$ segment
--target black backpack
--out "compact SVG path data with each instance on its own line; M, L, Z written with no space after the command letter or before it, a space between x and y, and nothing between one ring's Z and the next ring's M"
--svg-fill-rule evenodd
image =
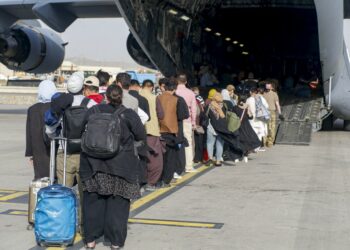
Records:
M67 154L79 154L81 151L81 136L84 129L84 122L86 114L88 110L87 106L90 100L89 98L84 98L80 106L72 106L65 110L63 120L63 137L67 138Z
M122 127L121 129L122 113L127 109L122 106L117 110L113 113L101 113L97 105L96 107L93 107L95 113L89 116L88 122L86 126L86 129L82 137L82 142L81 146L84 153L91 157L101 159L106 159L111 158L118 154L120 150L121 146L121 141Z

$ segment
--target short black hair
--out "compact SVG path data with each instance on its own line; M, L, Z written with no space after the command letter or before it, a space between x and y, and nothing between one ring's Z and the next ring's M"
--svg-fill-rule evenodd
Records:
M109 75L110 74L104 71L103 72L101 68L97 73L96 76L99 80L99 84L100 86L104 86L108 85L108 83L110 79L111 76Z
M171 81L167 81L165 84L164 89L167 91L172 91L176 90L177 86L177 84L175 82Z
M99 93L99 88L95 86L92 86L84 85L84 88L96 93Z
M119 73L116 78L116 82L117 84L119 83L121 84L123 89L129 89L131 81L131 76L127 73Z
M159 82L159 86L164 85L168 82L169 82L169 79L167 78L163 78L159 79L159 80L158 84Z
M117 85L111 85L107 88L106 95L107 99L110 103L111 105L118 106L122 104L123 92L123 90Z
M140 84L138 80L134 79L132 79L130 83L130 86L140 86Z
M154 84L152 80L148 79L147 79L143 81L142 86L143 87L154 87Z

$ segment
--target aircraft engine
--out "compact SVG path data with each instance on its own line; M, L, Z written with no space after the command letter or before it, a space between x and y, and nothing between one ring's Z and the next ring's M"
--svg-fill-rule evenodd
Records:
M7 32L0 34L0 62L12 70L19 71L23 71L31 73L49 73L55 71L63 62L65 54L65 45L60 37L51 31L43 28L32 27L20 24L14 24Z

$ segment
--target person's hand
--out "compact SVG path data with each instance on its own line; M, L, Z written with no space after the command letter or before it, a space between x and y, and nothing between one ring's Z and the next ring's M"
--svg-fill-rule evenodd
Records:
M286 120L285 119L283 115L284 114L279 114L279 119L282 121Z
M28 162L30 167L34 167L33 161L33 157L29 157L28 160Z

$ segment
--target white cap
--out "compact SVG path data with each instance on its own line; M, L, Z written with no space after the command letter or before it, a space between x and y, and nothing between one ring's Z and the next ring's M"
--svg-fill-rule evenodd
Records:
M84 73L82 72L76 72L71 75L71 76L68 80L67 85L67 89L69 93L75 94L79 92L83 89L84 79Z

